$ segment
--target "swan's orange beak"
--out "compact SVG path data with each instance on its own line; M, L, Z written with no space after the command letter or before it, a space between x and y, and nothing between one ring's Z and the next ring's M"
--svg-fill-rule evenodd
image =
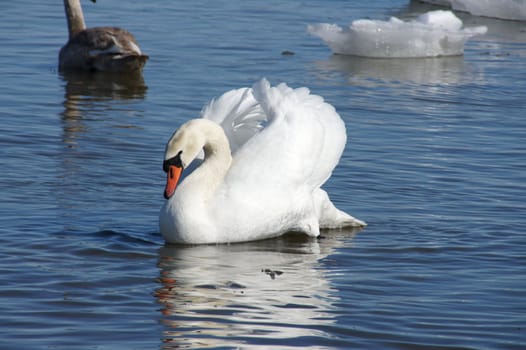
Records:
M168 168L167 175L167 179L166 186L164 192L164 197L165 199L169 199L174 193L176 189L178 182L182 172L183 168L174 165L170 165Z

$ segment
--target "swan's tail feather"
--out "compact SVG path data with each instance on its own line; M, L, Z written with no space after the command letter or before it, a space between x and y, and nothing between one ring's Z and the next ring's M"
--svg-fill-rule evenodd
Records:
M354 217L336 208L329 198L327 192L321 189L314 192L314 203L319 221L320 229L329 229L345 227L364 227L368 225L365 222Z

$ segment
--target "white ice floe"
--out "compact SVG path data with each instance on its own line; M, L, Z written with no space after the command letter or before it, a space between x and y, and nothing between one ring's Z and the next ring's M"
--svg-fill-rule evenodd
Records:
M455 10L467 12L477 16L481 16L511 20L526 20L526 0L420 0L420 1L443 6L448 6Z
M337 25L324 23L308 26L308 32L321 38L331 49L334 53L367 57L388 58L425 57L463 55L464 50L464 44L471 37L478 34L484 34L488 29L484 26L462 28L462 21L450 11L439 10L424 13L415 20L405 22L393 16L387 21L361 19L353 21L349 28L342 28Z

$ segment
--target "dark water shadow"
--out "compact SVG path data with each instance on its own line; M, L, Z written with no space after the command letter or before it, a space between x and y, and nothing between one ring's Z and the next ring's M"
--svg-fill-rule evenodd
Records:
M332 254L336 249L349 245L357 231L335 231L325 233L322 238L314 239L302 235L292 234L280 238L240 244L191 246L167 245L159 250L160 287L154 293L161 308L161 322L164 326L163 339L163 349L198 346L203 347L254 345L292 346L303 337L311 337L310 341L317 342L316 337L327 339L323 328L334 323L334 303L339 300L328 277L330 273L321 261ZM268 334L273 334L270 344Z

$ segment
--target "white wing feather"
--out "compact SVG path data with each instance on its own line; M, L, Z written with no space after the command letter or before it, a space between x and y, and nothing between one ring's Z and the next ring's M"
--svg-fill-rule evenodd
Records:
M250 139L262 129L263 125L266 121L266 116L263 112L262 108L254 98L250 88L242 88L227 92L217 99L212 100L207 106L202 109L201 118L209 119L221 125L230 143L232 153L234 153Z
M267 125L245 143L236 153L231 169L227 175L226 181L245 182L249 184L259 183L262 187L277 188L303 188L307 185L311 191L320 186L325 182L338 162L346 143L345 125L334 109L319 96L310 94L309 89L305 88L292 89L283 83L273 88L264 78L249 90L265 116L259 119L267 121Z

